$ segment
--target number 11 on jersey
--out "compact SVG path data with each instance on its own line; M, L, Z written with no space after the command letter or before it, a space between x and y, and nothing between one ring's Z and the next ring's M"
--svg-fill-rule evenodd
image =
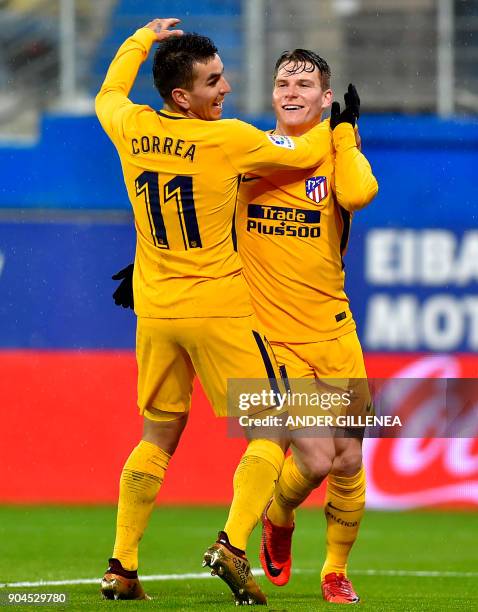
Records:
M197 219L193 191L193 182L192 177L179 175L174 177L164 185L162 198L160 197L159 180L159 173L145 171L137 177L135 184L137 196L144 195L149 223L154 244L159 248L166 249L170 248L160 202L164 205L173 200L175 201L180 225L183 243L186 250L194 248L201 248L202 244Z

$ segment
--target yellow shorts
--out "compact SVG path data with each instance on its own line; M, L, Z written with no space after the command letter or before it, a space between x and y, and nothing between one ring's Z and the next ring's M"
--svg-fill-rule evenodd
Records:
M362 350L356 331L352 331L335 339L309 343L286 343L270 342L282 373L291 379L296 378L366 378L367 376Z
M320 391L321 397L331 397L336 392L347 391L348 402L345 406L339 401L337 409L331 408L332 413L353 416L370 414L372 404L363 355L356 331L355 330L335 339L310 343L286 343L270 342L278 363L281 376L287 388L294 392L303 392L312 394ZM310 414L314 414L314 409L299 406L290 408L291 414L304 416Z
M217 417L227 415L227 380L236 378L259 379L275 378L278 372L273 353L265 337L257 331L255 316L229 318L225 317L206 318L166 319L138 317L137 327L136 350L138 369L138 404L140 413L152 420L169 420L190 409L193 381L196 373Z

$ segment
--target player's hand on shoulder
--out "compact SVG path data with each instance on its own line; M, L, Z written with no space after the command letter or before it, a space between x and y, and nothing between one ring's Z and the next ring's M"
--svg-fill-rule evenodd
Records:
M354 127L360 115L360 99L357 90L353 84L349 84L347 92L344 95L345 107L343 111L341 111L339 102L333 102L331 109L330 126L332 130L341 123L349 123Z
M180 19L174 18L157 18L143 26L150 29L156 33L156 41L159 42L168 38L172 36L180 36L184 34L183 30L171 29L169 28L174 28L179 22L180 24Z

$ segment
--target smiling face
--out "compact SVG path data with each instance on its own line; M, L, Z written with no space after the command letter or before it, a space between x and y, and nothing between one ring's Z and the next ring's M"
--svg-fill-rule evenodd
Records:
M277 131L285 135L297 136L303 134L321 121L324 109L330 106L334 97L331 89L322 90L321 74L317 66L310 62L303 62L285 61L278 68L274 84L272 99L272 104L277 120Z
M195 62L194 67L194 79L191 89L177 88L173 90L171 96L174 102L186 116L210 121L220 119L222 115L222 106L224 98L232 90L224 75L224 68L220 57L216 54L213 58L204 63L202 62Z

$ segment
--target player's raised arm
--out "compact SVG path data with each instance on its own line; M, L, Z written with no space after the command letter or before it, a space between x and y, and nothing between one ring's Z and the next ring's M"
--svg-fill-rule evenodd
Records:
M345 101L345 109L340 113L340 105L335 101L332 106L330 124L332 130L333 142L335 150L335 192L338 202L342 207L351 212L362 208L369 204L378 192L378 183L372 172L371 167L368 161L358 148L354 129L355 123L359 116L360 106L360 100L354 86L350 84L347 92L344 97Z
M262 167L286 167L304 169L318 165L332 152L332 144L330 131L328 125L319 124L303 136L297 137L284 136L264 132L246 123L239 121L232 121L230 125L231 131L224 147L230 160L240 174L256 170Z
M141 64L145 61L154 42L158 42L172 36L179 36L183 34L182 30L169 30L181 20L174 18L158 19L153 20L138 30L122 44L111 63L104 81L95 101L96 114L105 130L111 137L114 123L114 114L119 110L133 103L127 98L135 80Z

